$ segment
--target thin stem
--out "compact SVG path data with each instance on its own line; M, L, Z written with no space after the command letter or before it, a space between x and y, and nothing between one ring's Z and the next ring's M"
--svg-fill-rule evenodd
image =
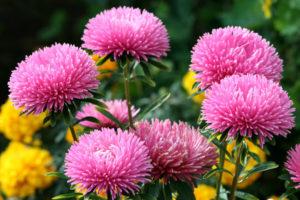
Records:
M107 191L107 200L113 200L113 198L110 191L108 189Z
M74 129L73 125L69 125L69 128L71 132L72 136L74 142L78 141L78 138Z
M225 153L227 145L227 143L225 139L223 142L222 140L222 144L221 144L223 148L220 149L219 164L219 169L224 169L223 168L225 159ZM216 190L217 194L216 195L216 200L219 200L220 194L221 183L223 174L223 170L221 170L219 173L219 174Z
M239 177L240 173L240 159L243 147L242 141L239 145L236 159L235 166L235 170L234 177L232 182L230 194L230 198L228 199L232 200L235 200L235 194L237 187Z
M124 84L125 96L127 103L128 114L129 122L129 126L132 128L134 128L132 115L131 106L130 94L129 83L129 75L128 71L129 65L129 61L130 60L126 59L126 64L125 64L123 73L124 77Z

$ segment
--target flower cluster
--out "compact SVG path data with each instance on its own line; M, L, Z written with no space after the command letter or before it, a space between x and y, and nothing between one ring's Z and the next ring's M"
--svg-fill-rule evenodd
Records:
M100 13L95 17L89 20L83 35L82 39L84 43L83 47L91 50L100 56L103 56L113 54L115 59L120 57L125 54L130 55L138 60L142 59L147 60L150 56L159 58L160 57L166 55L166 52L169 48L169 44L167 31L161 20L152 14L145 10L141 10L137 8L120 7L118 8L113 8Z
M45 176L46 173L54 170L53 162L52 158L50 154L47 150L41 149L37 147L33 147L27 146L18 142L11 142L5 151L1 154L0 159L0 175L1 177L0 182L1 188L5 195L9 197L25 197L34 194L37 189L42 189L46 188L52 184L54 180L54 177Z
M157 120L139 122L136 127L135 132L145 143L145 145L149 148L153 166L152 175L157 179L164 178L162 179L168 180L171 178L175 180L187 181L191 181L198 176L203 174L210 170L211 168L216 162L217 155L215 147L208 143L205 137L199 134L199 130L196 129L183 122L178 123L172 122L169 120L161 121Z
M296 184L297 185L295 186L298 190L300 187L300 146L298 143L295 148L290 150L288 153L288 159L286 163L285 162L285 167L286 167L288 171L291 176L291 178Z
M62 111L65 104L69 104L76 99L81 99L92 95L88 92L98 86L96 65L86 52L72 45L64 44L56 44L37 51L18 64L18 67L13 71L9 81L10 97L16 107L24 107L24 110L28 113L33 112L37 114L46 110L53 111Z
M239 135L249 137L256 135L259 139L262 146L267 138L272 139L273 135L279 135L286 136L294 125L293 110L294 112L293 104L286 93L279 84L262 76L256 75L244 75L242 76L236 75L224 78L220 83L214 84L206 93L206 98L203 103L203 115L210 128L216 131L223 132L228 131L228 137L234 138Z
M212 85L213 83L218 82L227 76L235 74L258 74L266 76L268 78L278 82L281 78L282 66L282 62L277 53L275 48L271 46L268 42L259 35L247 29L239 27L227 27L223 28L215 29L211 33L207 33L200 37L196 45L194 46L193 51L191 69L197 73L196 77L202 90Z
M8 99L5 104L4 103L1 107L0 114L0 132L2 132L5 136L7 138L11 140L18 141L22 141L28 143L32 141L32 137L34 133L38 130L43 127L43 121L46 115L46 113L42 113L38 115L32 115L34 114L20 116L22 109L17 109L13 106L12 102Z
M149 181L150 173L149 173L152 167L150 158L148 154L148 150L138 137L125 131L103 128L104 129L92 131L92 133L81 136L78 143L73 144L66 156L66 174L70 179L71 183L78 186L87 192L94 191L101 192L109 191L114 198L124 192L128 192L135 193L139 188L138 183L145 183Z

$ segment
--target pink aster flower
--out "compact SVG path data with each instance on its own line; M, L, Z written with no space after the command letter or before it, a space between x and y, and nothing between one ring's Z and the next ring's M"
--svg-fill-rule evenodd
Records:
M203 103L202 111L204 119L206 120L210 128L217 132L223 132L228 131L228 137L236 137L238 134L242 136L251 137L254 135L258 136L262 146L267 138L271 139L274 135L278 136L279 135L286 136L294 126L294 119L293 114L294 110L292 101L289 99L288 95L277 82L274 82L260 75L234 75L225 78L219 83L211 85L213 86L206 92L206 97Z
M166 53L169 49L169 43L167 31L161 20L152 14L145 10L141 10L137 8L123 7L118 7L103 11L95 17L89 20L83 35L82 39L84 43L83 47L91 50L101 56L107 55L112 53L116 59L125 54L130 55L138 60L142 59L147 60L147 58L151 56L159 58L166 55Z
M150 152L150 156L152 160L153 167L152 174L156 180L162 178L167 181L171 178L175 180L187 181L191 182L194 178L205 173L211 169L211 168L216 162L217 155L215 147L209 143L206 138L201 135L198 130L182 122L176 123L169 120L161 121L156 119L150 122L144 121L138 123L136 127L135 133L144 141Z
M297 184L295 187L296 189L300 189L300 146L298 143L295 148L290 150L288 153L288 158L285 164L285 166L292 177L290 178L294 181L293 182Z
M145 183L149 181L150 173L152 167L148 149L140 139L133 134L126 131L104 128L101 130L96 130L80 137L78 142L74 143L69 150L65 159L65 169L66 175L70 178L69 182L80 187L79 189L88 192L94 191L99 193L109 191L112 195L114 197L123 193L133 193L139 190L139 183Z
M113 128L118 126L112 121L97 110L95 105L91 104L87 104L82 107L82 109L76 114L76 118L79 120L83 118L88 117L90 116L95 118L98 119L101 124L99 124L87 121L82 121L80 124L84 126L92 128L99 129L103 127L108 127ZM126 100L113 100L109 101L103 101L103 102L107 107L107 111L109 112L117 119L123 124L127 123L129 119L128 118L128 113L127 104ZM131 110L134 118L139 110L137 110L132 106Z
M282 60L280 59L276 50L269 42L256 33L244 28L238 27L227 27L223 28L215 29L211 33L207 33L198 39L197 43L193 48L191 69L197 73L196 78L202 90L215 82L218 82L225 77L235 74L256 74L263 75L272 80L277 81L281 80L282 64Z
M54 111L62 111L65 104L69 104L72 100L85 98L91 95L89 90L97 88L98 84L96 76L98 74L94 63L86 52L72 45L64 44L55 44L50 47L46 47L35 52L20 63L19 63L17 68L13 71L9 81L10 97L15 106L20 107L24 107L27 112L41 113L45 110Z

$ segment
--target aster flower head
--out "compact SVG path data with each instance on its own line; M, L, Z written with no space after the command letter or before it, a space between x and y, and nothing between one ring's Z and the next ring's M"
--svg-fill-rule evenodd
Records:
M125 54L130 55L138 60L146 60L150 56L159 58L166 55L166 53L169 49L169 43L167 31L161 20L152 14L145 10L140 10L139 8L123 7L118 7L103 11L95 17L89 20L83 35L82 39L84 43L83 47L91 50L95 53L101 56L113 54L115 59L120 57Z
M66 175L70 178L69 182L80 187L84 191L87 193L93 191L100 193L104 191L110 191L113 197L115 197L124 193L133 193L139 190L139 183L145 183L149 181L150 172L152 167L148 149L140 139L133 134L126 131L103 128L104 129L94 131L89 134L86 134L80 137L78 142L74 143L69 150L66 156L65 162L66 170L65 168Z
M206 138L201 135L198 130L182 122L176 123L169 120L161 121L155 119L150 122L146 121L139 122L136 127L135 133L144 141L150 152L150 156L152 160L153 167L152 174L156 180L162 178L167 181L171 178L175 180L187 181L191 182L195 178L209 171L216 162L217 155L215 147L208 142Z
M254 135L258 136L261 145L263 146L266 138L272 139L273 136L286 136L294 126L294 119L293 114L294 110L292 101L289 99L288 95L277 82L272 81L261 75L234 75L225 78L219 83L213 85L206 93L206 98L203 103L202 111L204 119L206 120L210 128L217 132L223 132L228 131L228 137L233 138L239 135L251 138Z
M296 185L295 188L298 189L300 188L300 145L296 145L294 149L291 149L288 153L288 158L285 164L285 166L291 176L292 181L297 184Z
M19 63L17 68L13 71L9 81L10 97L16 107L24 107L26 112L33 112L37 114L46 110L58 112L63 110L64 105L71 103L72 100L85 98L91 95L89 90L97 88L98 84L97 77L98 73L95 65L93 61L86 52L72 45L64 44L55 44L50 47L46 47L35 52L20 63Z
M282 60L280 59L276 50L272 45L258 34L245 28L237 27L227 27L223 28L215 29L211 33L207 33L198 39L197 44L193 47L191 69L197 73L196 78L199 83L200 88L204 89L210 86L215 82L217 83L225 77L235 74L256 74L263 75L272 80L278 81L282 78L281 74L282 70Z
M87 104L82 107L82 109L76 114L76 118L79 120L90 116L96 118L101 123L99 124L93 122L85 121L80 122L81 125L84 126L92 128L99 129L105 127L109 127L111 128L118 127L117 124L110 119L105 116L99 111L97 109L95 105L93 104ZM107 111L109 112L117 119L123 124L127 123L129 119L128 118L128 113L127 104L126 100L111 100L107 101L102 101L106 106L107 107ZM134 118L139 110L136 110L132 105L131 110Z

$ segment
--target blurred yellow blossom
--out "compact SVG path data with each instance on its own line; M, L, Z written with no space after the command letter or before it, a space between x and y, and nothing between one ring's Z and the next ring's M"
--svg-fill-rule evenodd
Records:
M250 151L256 154L257 154L260 159L261 162L265 162L266 160L266 155L264 151L260 148L248 140L246 140L247 145L249 150ZM247 187L257 180L261 175L261 173L256 173L252 175L246 180L241 183L238 184L238 188L242 189ZM232 183L233 177L229 174L225 172L224 171L222 179L222 183L225 185L231 185ZM234 175L235 169L235 165L230 162L225 160L224 165L224 169L225 169L229 171ZM251 169L256 165L259 163L254 159L251 157L248 161L248 163L245 168L246 170L250 170ZM235 142L230 143L232 144L228 144L227 148L228 152L232 152L235 146Z
M73 143L73 139L72 134L70 129L68 128L66 133L66 137L65 138L67 142L72 143ZM78 125L73 126L75 132L78 136L78 132L79 133L83 131L83 127L77 124Z
M117 70L117 62L113 61L112 61L109 59L97 68L99 71L106 71L106 70L108 71L112 71L112 72ZM101 72L100 73L97 77L99 80L106 78L110 78L112 75L112 73L110 72L106 72L101 74ZM92 59L96 62L103 58L105 57L100 57L96 54L94 54L93 56L92 54Z
M39 129L43 126L43 121L47 113L43 113L38 115L28 114L30 115L25 115L19 116L22 111L21 109L17 109L13 106L12 102L8 99L5 104L4 103L1 107L0 114L0 132L2 132L8 139L17 141L21 141L26 143L30 143L32 139L32 135Z
M36 189L43 189L49 186L54 181L54 177L45 176L46 173L54 170L54 166L52 164L52 158L49 152L40 148L36 147L32 147L25 145L21 143L12 141L4 152L0 155L0 180L1 188L5 195L9 197L18 197L22 198L34 194Z
M184 89L185 89L188 94L188 95L192 95L198 91L195 87L193 90L193 86L196 81L194 77L195 75L195 73L191 71L188 71L184 76L182 81L182 85ZM201 104L205 97L205 95L206 94L203 93L193 96L193 101L199 104Z
M197 186L194 190L195 199L198 200L211 200L215 198L216 196L216 190L215 188L205 184L201 184Z
M271 9L272 4L272 0L263 0L263 2L262 9L265 17L267 18L271 18L272 14Z
M278 196L274 195L270 197L266 200L279 200L280 198ZM289 200L287 198L283 198L280 200Z

